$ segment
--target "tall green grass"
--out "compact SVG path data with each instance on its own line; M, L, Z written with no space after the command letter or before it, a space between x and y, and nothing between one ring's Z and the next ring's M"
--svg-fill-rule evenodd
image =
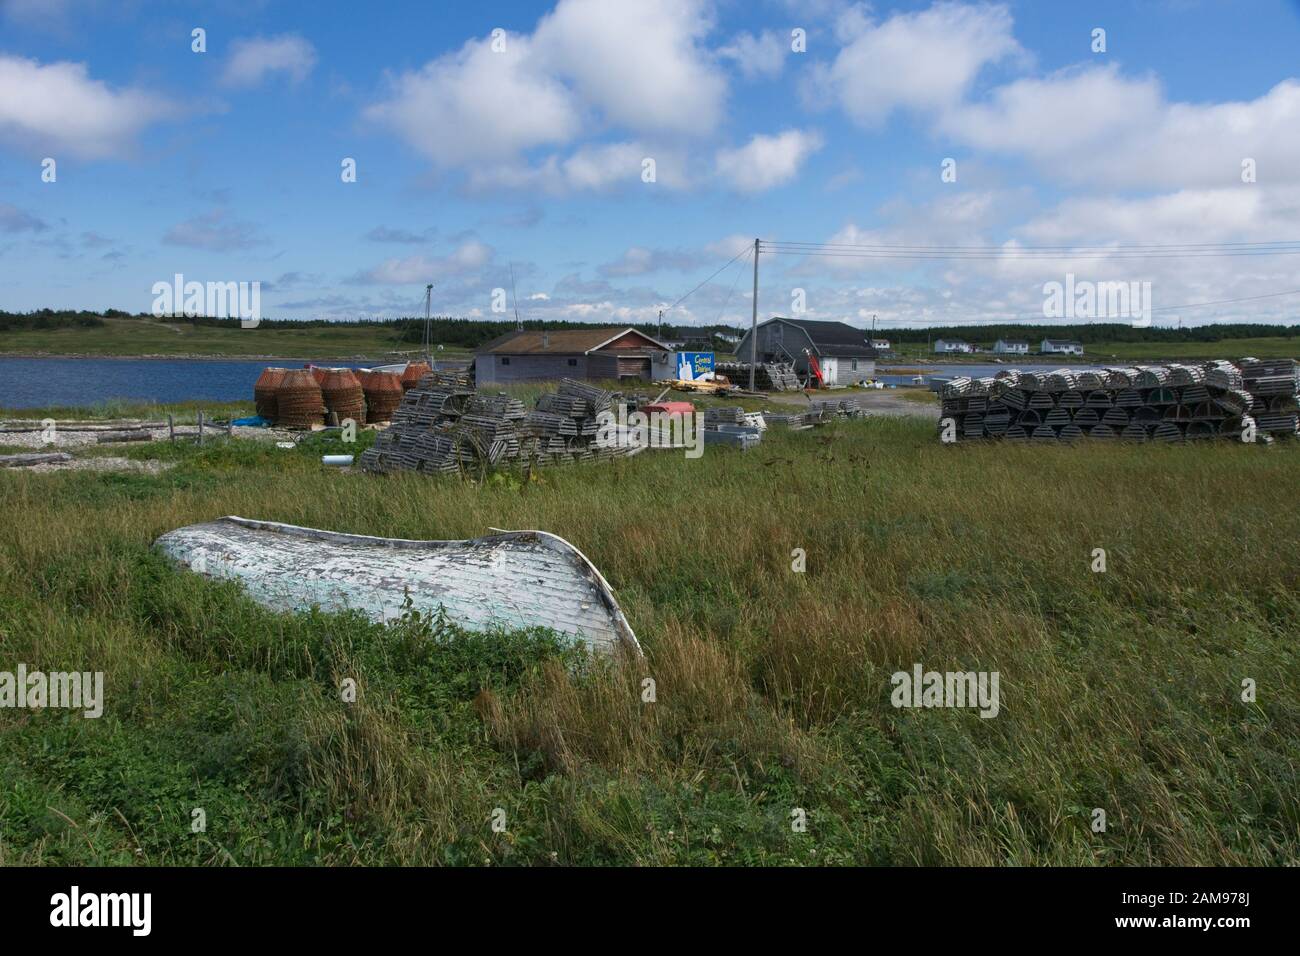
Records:
M161 475L0 474L0 669L104 670L107 704L101 720L51 712L0 710L0 863L293 864L615 864L1282 864L1300 861L1300 732L1298 447L938 445L928 423L872 418L802 433L773 432L751 453L711 447L697 462L669 452L479 484L402 475L383 479L321 468L318 447L285 450L249 441L164 449L178 464ZM271 614L227 586L175 571L149 549L162 531L227 513L409 539L475 537L491 527L545 529L572 540L608 577L647 653L644 661L583 660L544 632L473 636L438 621L411 619L389 629L348 616ZM999 670L1002 712L991 720L970 711L893 709L889 676L918 662L930 670ZM1106 549L1107 573L1091 572L1093 548ZM1091 831L1093 808L1107 811L1106 833ZM344 679L357 681L357 702L340 700ZM806 551L807 571L791 571L793 549ZM1255 703L1240 700L1245 678L1258 684ZM807 832L791 829L795 809L807 812ZM198 807L207 829L191 832Z

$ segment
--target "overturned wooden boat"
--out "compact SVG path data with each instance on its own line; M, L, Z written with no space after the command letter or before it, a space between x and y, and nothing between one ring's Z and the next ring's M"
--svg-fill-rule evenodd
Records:
M572 544L553 534L536 530L506 531L470 540L407 540L357 535L229 516L214 521L182 527L161 535L154 545L174 561L211 579L239 581L253 600L277 610L357 610L378 621L393 621L409 608L424 613L444 612L448 620L468 630L545 627L599 652L624 651L640 655L639 644L608 583L590 561Z

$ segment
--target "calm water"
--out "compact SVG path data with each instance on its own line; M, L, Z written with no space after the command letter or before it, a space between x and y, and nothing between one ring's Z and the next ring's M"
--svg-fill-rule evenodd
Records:
M213 361L185 359L165 360L74 358L0 358L0 408L31 408L49 406L85 406L116 399L165 403L185 401L251 401L253 385L262 369L271 364L292 367L302 366L302 361L230 360ZM991 376L1008 367L1047 372L1060 366L1051 365L988 365L925 365L925 376ZM910 384L912 375L892 375L884 367L878 377L887 384ZM337 361L323 360L319 364L339 366Z
M186 360L15 358L0 357L0 407L23 408L50 406L86 406L114 399L167 403L198 400L251 402L254 384L262 369L269 365L298 368L303 362L234 360L226 361ZM335 360L318 364L341 365Z

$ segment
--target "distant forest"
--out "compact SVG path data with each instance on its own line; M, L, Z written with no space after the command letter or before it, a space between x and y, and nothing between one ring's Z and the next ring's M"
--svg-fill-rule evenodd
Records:
M104 327L104 318L151 320L153 316L147 313L133 314L111 309L101 312L43 309L27 313L0 312L0 331ZM514 320L483 320L436 316L429 320L432 342L456 347L473 348L517 328ZM263 327L276 329L371 328L390 331L393 342L419 343L423 341L425 320L421 317L348 321L287 319L263 319ZM673 340L710 338L715 332L740 334L742 330L721 326L675 326L665 322L661 337ZM240 320L236 318L194 317L162 317L161 322L220 328L240 329ZM589 328L591 323L525 320L521 326L531 330L560 330ZM657 337L661 332L655 323L632 323L633 328Z
M957 338L988 346L999 338L1025 340L1035 344L1045 338L1076 340L1085 344L1103 342L1211 342L1243 338L1300 336L1300 326L1261 324L1218 324L1181 328L1138 328L1122 323L1060 325L999 324L878 329L875 335L899 343L927 342L937 338ZM25 313L0 312L0 334L6 331L104 327L106 318L148 320L153 316L110 309L100 312L43 309ZM432 342L463 348L474 348L517 327L513 320L483 320L440 316L430 319ZM263 328L302 329L372 327L390 330L394 342L420 343L423 339L424 318L414 317L377 320L335 321L320 319L264 319ZM723 325L703 326L663 325L661 336L669 340L702 339L717 334L741 335L745 329ZM160 321L214 327L239 328L238 318L176 317ZM521 323L526 330L561 330L588 328L590 323L531 320ZM650 335L661 334L654 323L639 323L632 326Z

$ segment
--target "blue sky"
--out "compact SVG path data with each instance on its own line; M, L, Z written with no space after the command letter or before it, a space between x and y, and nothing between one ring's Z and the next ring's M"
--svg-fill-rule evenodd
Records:
M491 316L493 289L509 289L513 263L520 309L527 317L612 322L647 320L709 276L755 236L781 241L994 246L1226 243L1300 238L1300 7L1290 2L941 3L857 4L835 0L561 0L557 3L184 3L0 0L0 308L74 307L149 310L157 280L261 281L267 318L413 315L430 280L438 313ZM788 314L800 289L810 317L889 325L1001 320L1041 313L1043 284L1070 273L1098 281L1151 281L1159 321L1292 321L1299 295L1186 311L1176 306L1300 289L1295 257L1024 259L1011 254L974 261L763 257L760 313ZM671 322L749 321L751 278L742 259L668 313ZM192 29L206 30L206 53L192 52ZM343 159L356 160L357 182L341 181ZM57 161L57 181L41 181L44 158ZM1255 161L1257 181L1242 183L1242 159ZM1092 52L1093 29L1106 30L1106 52ZM956 160L956 182L942 181L941 163ZM806 51L792 51L792 30L806 34ZM644 160L655 160L655 182L643 182Z

